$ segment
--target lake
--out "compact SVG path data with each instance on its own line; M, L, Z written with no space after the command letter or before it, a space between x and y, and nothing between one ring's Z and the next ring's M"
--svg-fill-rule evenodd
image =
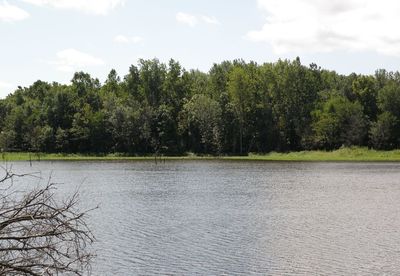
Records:
M399 274L400 267L400 163L296 163L205 161L168 161L157 165L152 162L35 162L31 168L27 162L13 162L13 171L19 173L40 171L44 181L52 174L52 182L59 183L59 194L71 194L79 186L82 208L101 206L91 213L90 224L98 241L95 245L97 258L93 266L93 275L344 275ZM39 180L24 178L15 180L36 182Z

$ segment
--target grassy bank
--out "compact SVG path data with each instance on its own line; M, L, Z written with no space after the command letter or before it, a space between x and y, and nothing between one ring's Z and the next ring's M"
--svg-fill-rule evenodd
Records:
M247 156L224 156L220 157L191 155L174 157L160 157L164 160L227 160L250 161L400 161L400 150L386 151L382 151L370 150L366 148L344 148L330 152L322 151L307 151L284 153L271 153L262 155L258 154L250 154ZM145 157L125 156L116 154L102 155L67 154L47 154L25 153L4 153L0 155L0 160L6 161L34 161L41 160L45 161L58 160L75 161L94 160L111 160L131 160L133 161L154 160L154 157L150 156Z

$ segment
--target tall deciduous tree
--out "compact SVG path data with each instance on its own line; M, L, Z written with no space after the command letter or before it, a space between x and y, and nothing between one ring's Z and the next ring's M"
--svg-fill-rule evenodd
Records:
M175 59L165 64L156 59L148 60L139 60L137 65L132 65L122 81L115 70L111 70L104 83L84 72L75 72L70 85L37 81L28 87L20 87L5 99L0 101L0 145L3 150L28 151L84 152L99 153L120 152L130 154L148 154L152 153L179 154L188 151L207 153L235 154L239 153L300 150L314 148L330 149L345 145L372 146L378 148L397 148L400 144L395 138L400 135L400 73L379 70L370 76L353 74L341 75L333 71L325 70L314 64L303 66L298 58L292 61L284 60L260 65L242 60L226 61L213 65L208 73L197 70L186 71ZM184 132L183 122L190 123Z

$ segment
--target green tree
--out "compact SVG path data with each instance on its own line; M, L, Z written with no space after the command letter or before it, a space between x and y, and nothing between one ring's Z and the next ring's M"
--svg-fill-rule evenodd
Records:
M115 69L112 69L108 75L107 79L103 87L103 90L107 92L105 93L111 93L118 94L120 89L120 85L121 81Z
M396 128L399 124L398 119L389 112L384 112L378 116L378 120L372 124L370 131L370 135L371 145L376 149L387 150L395 148L399 141L396 134Z
M58 152L63 152L61 153L69 152L70 150L69 144L70 142L69 135L69 131L67 130L65 130L59 127L60 128L57 128L55 135L55 150Z
M70 84L47 83L39 80L28 87L20 87L5 99L0 101L0 146L5 150L25 151L88 152L97 153L120 152L130 154L143 154L154 153L177 154L187 151L203 153L244 154L251 152L286 151L316 148L331 149L346 145L372 146L376 148L395 148L400 146L400 109L400 73L377 70L373 76L352 74L342 75L321 68L315 64L303 66L298 58L293 61L285 60L260 65L242 60L226 61L213 65L208 73L195 70L188 71L172 58L166 65L156 59L138 61L138 66L132 65L122 81L115 70L111 70L103 85L89 74L84 72L75 73Z
M214 100L203 94L196 94L191 99L191 100L184 105L182 113L180 117L180 130L187 133L192 142L190 146L197 152L204 152L202 153L212 152L217 154L221 152L221 133L220 129L221 119L220 120L221 111L219 104ZM198 146L202 145L202 147Z
M47 125L43 126L44 127L37 126L33 128L33 131L28 134L30 143L30 147L29 150L35 152L48 152L53 151L54 147L54 132L53 128Z
M247 133L247 127L248 113L250 112L252 97L251 89L250 84L250 78L243 67L235 66L232 70L229 75L228 86L228 91L233 105L237 120L238 124L239 134L239 151L241 155L243 152L243 138Z
M270 85L270 89L273 112L279 133L280 142L279 148L284 151L289 150L297 150L301 148L301 141L311 122L311 112L314 108L318 93L319 84L315 84L315 74L310 72L306 67L302 66L299 57L292 62L279 60L272 68L273 76Z
M378 103L379 109L383 112L389 112L395 116L396 118L400 118L400 84L393 81L391 81L380 90L378 94Z
M160 63L159 59L147 60L139 59L140 75L140 94L144 95L145 98L148 104L153 107L158 107L162 103L163 89L163 85L165 80L166 74L166 68L165 64Z
M345 146L356 145L362 145L365 139L367 130L366 126L366 122L362 107L358 102L352 102L345 97L337 93L333 92L329 99L321 104L320 108L313 112L313 119L312 127L314 134L314 142L316 147L330 150L338 148L343 145Z
M371 76L359 76L353 82L353 90L358 100L363 107L364 113L368 118L368 119L372 121L376 120L378 110L377 103L377 86L375 78Z

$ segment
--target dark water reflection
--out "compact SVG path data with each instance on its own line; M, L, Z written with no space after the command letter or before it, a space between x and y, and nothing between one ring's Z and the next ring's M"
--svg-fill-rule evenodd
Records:
M342 275L399 274L400 267L400 164L388 163L269 163L247 162L169 162L159 165L148 162L47 162L35 163L32 169L25 163L16 163L13 169L21 172L41 170L44 177L53 171L53 181L62 183L59 193L70 192L80 185L82 205L89 206L100 204L100 208L92 213L91 224L98 241L96 247L98 256L94 267L94 275L319 275Z

